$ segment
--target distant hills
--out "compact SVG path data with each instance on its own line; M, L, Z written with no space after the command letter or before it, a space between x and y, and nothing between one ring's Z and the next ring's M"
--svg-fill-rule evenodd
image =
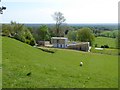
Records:
M75 27L88 27L97 29L101 30L105 30L103 29L108 30L114 30L118 29L118 24L116 23L104 23L106 24L102 23L100 24L63 24L65 25ZM40 25L44 25L42 24L24 24L25 26L32 27L39 27ZM48 26L48 27L56 25L54 24L44 24Z
M87 24L81 24L77 23L79 24L72 23L74 24L69 23L71 24L67 23L66 25L66 23L64 24L63 25L75 27L87 27L94 28L100 30L118 30L118 23L98 23L92 24L94 23L90 24L89 23ZM53 26L56 24L54 23L23 23L24 25L30 27L37 28L42 25L44 25L42 24L49 26L47 27ZM8 24L10 23L5 23ZM3 23L2 22L2 24L3 24Z

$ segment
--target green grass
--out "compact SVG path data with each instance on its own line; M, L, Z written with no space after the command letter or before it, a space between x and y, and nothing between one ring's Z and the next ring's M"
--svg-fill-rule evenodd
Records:
M91 50L91 52L96 53L106 54L111 55L118 55L120 52L118 54L118 49L115 47L117 46L116 43L117 45L116 41L118 41L114 38L102 37L96 37L95 40L94 44ZM97 50L95 49L95 45L96 43L98 48L99 47L100 49L101 46L108 45L109 47L110 48L105 48L102 50Z
M97 47L101 47L101 45L107 45L111 48L116 48L116 43L117 45L116 41L118 41L114 38L102 37L96 37L95 40L94 44L97 44Z
M1 40L2 42L2 37L0 37L0 90L2 87L2 43Z
M91 49L92 54L93 53L98 53L102 54L115 55L120 55L120 53L118 49L113 49L105 48L102 50L96 50L93 46Z
M115 37L113 36L117 37L118 35L118 30L115 30L111 31L104 31L100 34L105 36L108 37Z
M3 74L3 81L2 79L3 88L53 88L101 88L114 88L118 87L118 56L100 54L83 52L79 51L61 49L57 49L55 53L50 53L44 52L38 49L18 41L10 38L4 37L3 38L3 44L2 42L3 47L2 56L3 60L2 64ZM79 63L81 61L83 61L84 65L80 68ZM30 72L33 73L29 76L25 75Z

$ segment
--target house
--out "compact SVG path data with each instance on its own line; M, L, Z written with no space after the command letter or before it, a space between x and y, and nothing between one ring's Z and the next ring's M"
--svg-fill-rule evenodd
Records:
M64 48L77 50L90 52L88 51L90 51L90 47L89 42L84 42L76 43L68 44L68 38L62 37L52 37L51 40L51 45L52 43L53 47L58 48Z
M37 41L38 45L39 46L43 46L50 45L50 42L48 41Z
M90 48L89 43L90 42L81 42L79 43L74 44L70 44L66 47L69 49L73 49L78 50L85 51L89 52L90 50L89 46Z
M62 37L52 37L51 40L51 44L53 44L53 47L58 48L67 48L67 46L68 38Z

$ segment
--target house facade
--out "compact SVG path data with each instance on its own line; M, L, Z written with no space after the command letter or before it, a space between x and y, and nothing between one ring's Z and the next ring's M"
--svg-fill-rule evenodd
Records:
M52 43L53 47L58 48L64 48L77 50L89 52L90 51L90 47L89 42L84 42L76 43L68 44L68 38L62 37L52 37L51 40L51 45Z
M52 43L53 47L58 48L67 48L67 46L68 38L62 37L52 37L51 40L51 45Z
M43 46L50 45L50 41L37 41L38 45L39 46Z
M69 44L67 48L69 49L73 49L83 51L89 52L90 50L89 46L90 48L89 43L90 42L80 42L82 43L73 44Z

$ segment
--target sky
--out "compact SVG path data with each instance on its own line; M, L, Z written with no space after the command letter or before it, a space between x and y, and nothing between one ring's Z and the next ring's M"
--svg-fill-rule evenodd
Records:
M1 0L0 5L1 6L5 6L8 8L2 13L4 14L0 15L0 20L1 18L2 23L10 23L10 21L15 21L18 23L55 23L55 22L52 17L52 16L54 13L59 11L59 12L63 13L63 14L66 19L65 23L117 23L118 21L118 4L119 0Z

